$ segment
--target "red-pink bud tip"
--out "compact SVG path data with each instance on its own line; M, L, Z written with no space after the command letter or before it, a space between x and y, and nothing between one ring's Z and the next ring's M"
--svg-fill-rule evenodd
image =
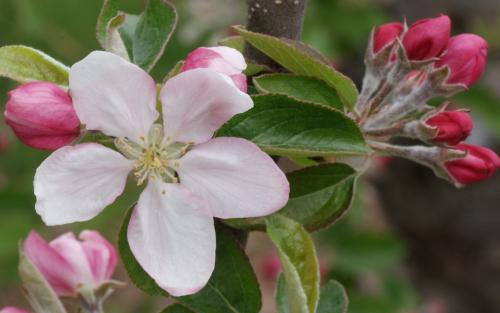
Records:
M32 82L21 85L8 93L9 98L7 102L4 114L6 122L12 129L18 138L25 144L34 148L46 150L54 150L70 143L79 136L79 132L80 122L72 105L72 101L68 93L55 84L47 82Z
M466 156L458 160L450 161L445 164L446 168L456 181L463 184L468 184L484 180L490 177L495 173L496 169L500 167L500 157L493 151L484 147L465 144L460 144L453 148L466 152L468 152Z
M420 20L411 25L403 37L403 45L409 60L418 61L427 60L439 56L445 50L450 34L451 22L448 16L444 15L440 15L439 17Z
M0 313L28 313L28 312L22 309L14 307L6 307L1 309L0 308Z
M373 53L377 53L385 47L393 43L400 35L403 31L404 27L402 23L392 22L393 23L388 23L381 25L377 27L374 33L373 42Z
M465 140L470 134L473 128L473 121L469 113L465 111L445 111L434 115L425 121L426 124L437 129L437 133L433 140L437 142L442 142L454 146Z
M434 67L437 68L448 66L450 74L446 83L453 84L463 84L467 86L470 86L479 79L485 68L488 48L488 44L482 37L472 34L463 34L452 37L448 42L447 50L440 60L435 63Z

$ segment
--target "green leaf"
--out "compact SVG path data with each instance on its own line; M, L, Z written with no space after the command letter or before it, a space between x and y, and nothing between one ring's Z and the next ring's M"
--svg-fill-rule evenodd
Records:
M329 226L341 217L347 210L351 204L354 192L354 186L356 178L356 171L347 165L338 163L336 164L326 164L308 167L287 174L287 178L290 184L290 195L288 203L278 213L293 219L301 224L310 231L317 230ZM256 230L262 230L265 223L264 218L254 218L252 219L238 219L228 220L229 224L237 228Z
M266 35L245 30L242 26L238 26L233 28L249 43L267 55L282 66L293 73L317 78L324 81L336 89L344 105L352 109L357 100L358 94L357 89L352 80L325 63L322 58L316 56L303 48L304 44L300 43L294 44L289 41Z
M285 156L307 156L305 157L336 155L362 155L370 152L356 123L341 112L330 107L303 102L283 95L253 95L254 107L248 111L234 117L219 130L217 136L241 137L253 142L270 154Z
M168 307L160 313L194 313L194 312L187 308L179 304L174 304Z
M156 283L142 268L135 258L129 247L127 235L128 226L133 209L132 206L127 213L119 233L118 248L124 265L133 284L142 291L151 296L160 295L169 296L161 287L159 287Z
M0 48L0 76L6 77L21 83L36 81L48 81L63 86L68 86L68 78L69 68L53 58L38 50L26 46L16 45L14 46L4 46Z
M225 46L235 49L242 53L243 53L244 49L245 39L241 36L230 36L225 38L224 38L219 41L219 44Z
M261 300L259 286L254 272L246 255L241 247L229 230L229 229L217 223L216 225L217 237L216 260L215 269L206 287L196 294L177 298L177 301L195 311L206 313L259 313L261 306Z
M27 298L33 309L37 313L67 313L61 302L53 290L43 276L33 264L26 256L20 246L19 253L20 258L19 267L19 275Z
M117 6L116 0L104 0L101 9L97 22L96 29L96 36L98 41L103 48L107 47L106 46L108 32L107 31L109 22L119 13L118 4Z
M274 215L266 218L267 230L268 234L278 251L287 287L289 302L290 313L315 313L319 297L319 283L320 279L318 262L313 241L309 234L301 225L292 220L280 215Z
M163 0L149 0L145 10L141 15L134 33L133 50L133 59L134 63L147 70L151 70L162 55L167 44L176 26L178 18L175 7L169 1Z
M329 280L321 289L320 298L318 306L317 313L347 313L349 301L345 288L338 282L333 280Z
M254 85L260 93L271 93L287 95L298 100L310 102L324 105L331 106L342 111L343 106L336 92L333 88L323 81L312 77L294 75L292 74L276 73L274 74L267 74L253 78Z
M276 292L275 297L277 312L280 313L289 313L289 299L288 295L287 286L284 275L280 274L277 281L276 286Z

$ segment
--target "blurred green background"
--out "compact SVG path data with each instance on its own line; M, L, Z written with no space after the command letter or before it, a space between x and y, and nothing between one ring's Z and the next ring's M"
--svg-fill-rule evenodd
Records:
M386 21L401 20L405 15L410 21L442 12L452 15L454 22L454 32L465 31L477 32L487 38L490 44L489 69L479 86L457 98L457 103L467 103L474 111L479 129L476 141L483 143L495 143L500 133L500 105L495 94L498 90L500 37L497 0L474 1L473 6L467 1L316 0L309 0L303 36L304 41L314 46L331 58L334 65L360 83L363 73L363 56L367 38L372 27ZM398 225L390 225L378 200L377 192L367 179L361 181L354 207L346 218L330 229L316 234L321 258L325 261L326 275L339 280L347 287L351 301L349 312L356 313L426 312L431 313L446 313L438 297L420 297L412 286L405 263L408 256L408 244L389 229L398 229ZM48 239L67 231L78 232L83 229L98 229L114 242L125 211L137 196L138 190L133 186L115 203L93 221L55 228L45 228L34 211L32 180L36 167L49 154L28 148L18 142L2 120L0 126L0 216L0 305L26 305L21 295L16 272L18 242L34 227ZM94 31L102 0L0 0L0 45L21 44L36 47L70 66L93 50L99 49ZM244 0L182 0L175 1L180 14L180 23L164 55L152 74L159 81L177 61L183 59L188 52L199 46L212 45L228 34L230 25L245 23L246 9ZM130 286L115 293L107 305L108 313L157 312L166 305L165 300L148 298ZM120 0L123 11L138 13L145 4L140 0ZM267 254L263 247L249 250L257 271L261 271L260 265ZM7 91L16 85L10 81L0 78L0 109L5 102ZM251 239L251 246L267 247L261 235ZM265 299L269 299L273 294L272 285L263 289ZM121 268L116 276L123 281L128 279ZM383 171L374 171L367 176L381 176ZM263 312L274 312L267 303Z

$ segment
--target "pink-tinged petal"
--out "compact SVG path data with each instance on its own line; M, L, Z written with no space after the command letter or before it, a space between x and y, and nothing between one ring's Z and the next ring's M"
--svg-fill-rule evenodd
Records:
M200 47L189 53L185 60L181 72L198 68L208 68L216 71L222 74L229 75L241 74L242 72L247 66L243 56L240 52L232 48L226 47Z
M161 91L160 96L163 107L163 115L165 135L172 137L175 141L200 143L209 140L218 128L236 114L244 112L252 107L253 103L250 97L236 88L228 77L209 69L195 69L181 73L167 81Z
M270 157L262 151L254 144L244 139L227 137L220 137L196 146L180 159L180 164L178 172L181 184L185 186L195 194L201 196L210 203L210 208L214 216L221 218L238 218L264 216L275 212L284 206L288 200L289 192L289 185L286 177Z
M28 311L14 307L6 307L2 309L1 308L0 313L28 313Z
M133 168L133 162L125 158L117 152L98 144L92 143L87 143L74 146L67 146L55 151L39 166L36 172L34 182L34 192L37 198L35 209L47 225L57 225L88 220L94 217L110 204L123 192L128 174Z
M230 77L238 89L245 93L247 93L248 89L247 81L247 77L243 74L234 74L236 75L231 75Z
M128 231L128 239L131 250L139 263L143 268L157 283L161 287L174 296L181 296L195 293L205 286L213 271L215 263L215 252L216 244L213 220L203 202L179 184L168 184L156 181L150 181L141 195L130 221Z
M72 267L74 272L78 278L78 285L86 284L90 284L94 283L90 265L87 260L86 254L84 250L81 242L76 239L73 233L66 233L51 241L49 245L63 257Z
M234 67L239 70L240 73L246 69L247 65L243 55L237 50L233 48L222 46L215 46L217 47L212 47L206 48L217 53L228 63L232 65Z
M79 236L83 241L82 245L84 249L94 277L95 282L98 283L110 279L116 267L117 261L117 254L115 248L103 237L97 231L83 231Z
M69 78L70 93L73 99L73 104L78 116L87 129L98 130L110 136L121 137L126 137L132 140L139 141L141 137L147 135L151 126L159 115L156 109L156 86L154 81L147 73L137 66L114 54L100 51L95 51L82 60L71 67Z
M23 243L23 250L28 259L33 263L58 295L72 295L78 282L78 277L70 263L44 240L36 232L32 231Z

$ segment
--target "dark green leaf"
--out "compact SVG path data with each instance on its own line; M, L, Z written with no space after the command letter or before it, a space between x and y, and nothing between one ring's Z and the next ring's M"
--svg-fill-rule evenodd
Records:
M287 287L289 302L290 313L315 313L319 297L319 282L320 278L318 261L312 239L305 229L299 223L280 215L274 215L266 218L267 230L268 234L278 251Z
M218 131L218 136L242 137L255 143L270 154L286 156L323 156L343 154L354 155L368 154L370 150L367 146L359 129L355 122L341 112L330 107L303 102L283 95L253 95L254 107L248 111L238 115L233 118Z
M330 280L321 288L319 304L318 305L317 313L347 313L348 306L349 302L345 288L339 283L333 280Z
M301 43L295 44L272 36L251 32L246 30L242 27L235 27L235 30L252 45L270 57L275 61L293 73L317 78L323 80L331 86L335 88L342 101L345 106L352 108L357 101L358 93L355 85L349 78L337 71L324 62L323 58L319 58L304 49Z
M277 73L273 74L267 74L253 78L254 85L260 93L270 93L287 95L298 100L310 102L334 107L335 108L341 110L343 106L335 90L323 81L315 78L304 76L299 76L291 74Z
M21 83L36 81L48 81L63 86L68 86L68 78L69 68L51 57L40 51L26 46L14 45L16 46L4 46L0 48L0 77L6 77Z
M280 274L277 281L276 286L276 292L275 297L277 312L280 313L289 313L289 300L287 286L285 279L283 274Z
M144 271L140 265L136 260L130 249L128 242L127 236L127 232L129 221L133 210L133 206L127 213L123 223L121 227L119 235L118 246L121 258L130 278L134 285L146 293L152 296L161 295L168 296L166 292L156 284L156 282Z
M194 312L183 306L179 304L174 304L168 307L160 313L194 313Z
M217 224L216 230L217 235L216 263L214 272L207 285L201 291L194 295L181 297L177 298L177 301L193 310L205 313L258 313L261 306L261 300L259 286L255 274L245 253L235 238L227 228L221 225Z

